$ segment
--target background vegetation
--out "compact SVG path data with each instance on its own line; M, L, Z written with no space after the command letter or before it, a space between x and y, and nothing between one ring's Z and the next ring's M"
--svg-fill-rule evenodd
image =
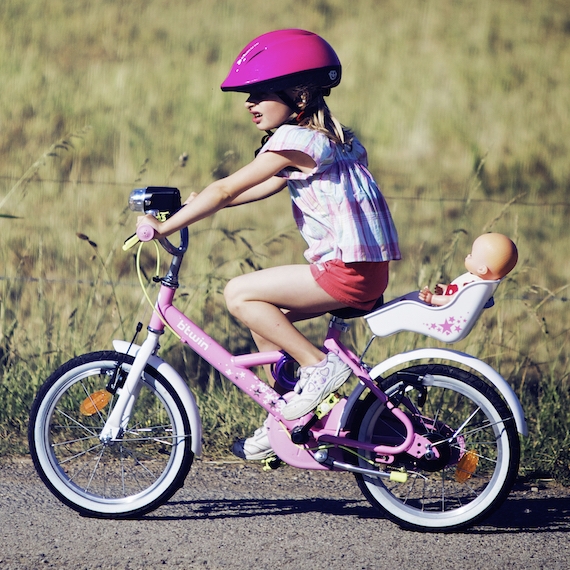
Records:
M122 240L132 233L135 216L124 207L133 186L176 184L187 195L249 160L260 139L244 112L242 95L221 93L218 87L237 53L253 36L278 27L305 27L323 35L335 47L343 63L343 82L330 98L330 106L342 122L354 128L368 149L372 170L382 184L399 229L404 260L394 264L388 298L457 275L474 236L491 229L509 234L520 246L519 266L498 292L496 308L486 313L468 339L455 346L489 361L511 382L525 406L531 434L524 442L523 474L570 480L570 398L567 289L570 277L567 191L570 185L570 4L561 0L407 0L283 0L279 2L135 0L3 0L0 4L0 210L2 233L0 244L0 454L25 452L25 431L30 403L40 383L62 362L81 352L107 348L114 337L131 338L135 323L149 315L134 274L132 255L121 252ZM252 349L249 334L227 316L220 294L226 279L242 271L283 263L301 262L304 246L293 225L285 193L248 208L222 212L192 228L193 246L187 262L181 308L234 352ZM233 438L255 429L264 417L234 389L167 337L162 353L190 380L204 412L207 455L223 453ZM404 334L375 343L370 360L428 343L423 339ZM357 322L351 332L354 345L362 347L368 337L363 322ZM324 332L325 321L318 320L303 329L316 343ZM153 248L146 248L145 266L151 272Z

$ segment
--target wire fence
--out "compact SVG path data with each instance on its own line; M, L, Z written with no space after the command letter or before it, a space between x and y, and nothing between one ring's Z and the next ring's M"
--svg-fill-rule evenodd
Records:
M30 181L26 181L26 185L32 182L50 183L60 185L77 185L108 187L127 188L133 188L149 186L135 182L98 181L79 179L75 180L46 178L42 177L41 179ZM451 203L464 203L467 199L461 196L430 196L423 194L420 196L415 196L395 195L385 191L384 195L386 199L391 200L417 201ZM550 208L555 207L570 207L570 201L564 200L532 200L516 199L516 205L522 206ZM505 197L491 197L473 198L469 199L473 204L481 203L487 203L504 205L507 200ZM0 175L0 181L4 181L10 183L16 183L20 181L20 178L8 175ZM186 184L176 185L182 191L184 190L191 191L195 189L193 186ZM153 184L155 187L159 184Z
M503 197L465 197L456 192L452 195L431 195L426 191L413 195L407 195L403 193L394 193L389 190L384 194L388 202L406 202L420 205L424 203L439 204L465 204L468 200L471 204L486 206L491 205L506 206L526 209L529 208L541 210L535 216L547 218L549 212L562 211L570 206L570 201L556 199L552 200L526 200L522 197L509 200ZM9 275L2 271L0 275L0 281L13 282L56 284L76 286L80 287L108 286L140 289L140 283L130 278L113 281L107 280L95 280L66 277L45 277L18 275ZM75 188L82 186L115 188L123 190L146 186L135 182L100 181L79 179L75 180L44 177L37 176L24 182L26 186L45 184L54 184L67 187L71 186ZM0 181L5 182L8 188L21 182L21 178L8 175L0 175ZM556 302L565 303L570 299L562 295L551 295L547 302ZM190 191L192 186L186 185L177 185L181 191ZM0 217L14 217L6 214L6 206L0 210ZM181 285L182 289L186 288L199 289L208 285L188 286ZM527 297L521 296L508 296L511 300L523 300ZM548 299L548 293L544 293L544 297ZM10 219L3 222L10 224ZM19 199L14 195L15 200Z

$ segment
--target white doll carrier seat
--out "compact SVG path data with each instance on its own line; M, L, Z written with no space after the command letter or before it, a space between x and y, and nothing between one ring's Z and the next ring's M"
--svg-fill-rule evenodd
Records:
M500 280L493 281L477 281L466 286L454 295L452 300L444 306L433 306L425 303L419 299L419 291L413 292L393 300L364 317L373 333L378 336L384 337L404 331L409 331L419 333L447 343L457 342L466 337L477 321L484 307L490 302Z

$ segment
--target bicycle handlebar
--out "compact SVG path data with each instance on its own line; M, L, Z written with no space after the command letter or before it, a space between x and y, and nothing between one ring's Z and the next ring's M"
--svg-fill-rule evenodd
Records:
M136 233L127 238L124 243L122 249L126 251L133 247L140 242L147 242L153 240L155 235L155 231L153 227L149 225L142 225L137 228Z
M163 187L148 187L132 190L129 200L129 206L131 210L153 215L162 221L183 207L181 203L179 190L175 188ZM124 241L123 250L126 251L140 242L148 242L156 238L156 232L154 228L146 223L137 228L136 233ZM178 247L171 243L166 237L157 239L163 248L172 255L178 257L183 255L187 251L189 240L188 228L182 228L180 232L180 243Z
M154 239L156 233L153 227L149 225L143 225L138 227L136 233L125 240L122 250L126 251L140 242L148 242ZM180 230L180 244L178 247L173 244L166 238L162 238L158 239L159 242L168 253L175 256L183 255L187 250L189 242L189 235L188 228L184 228Z
M154 229L150 226L143 226L137 229L136 233L132 235L124 241L124 243L122 247L123 251L127 251L138 243L151 241L154 237ZM141 235L139 235L139 230L145 230L141 231Z

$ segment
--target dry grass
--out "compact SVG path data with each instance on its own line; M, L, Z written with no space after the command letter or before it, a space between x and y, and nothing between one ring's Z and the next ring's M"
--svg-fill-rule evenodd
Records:
M0 426L8 446L20 440L31 396L42 378L59 363L78 353L108 347L115 336L130 338L136 322L149 314L135 280L132 255L121 252L122 240L131 233L135 217L124 208L130 188L150 184L172 184L189 193L249 160L260 136L247 123L240 95L223 94L217 89L237 51L254 35L277 27L300 26L322 33L336 48L344 64L344 79L329 101L337 117L355 129L369 150L371 168L383 185L399 229L404 260L393 265L389 297L462 272L462 259L475 235L491 229L509 234L519 244L520 265L499 291L497 307L484 315L476 330L457 347L486 359L506 376L524 400L532 433L525 447L527 468L561 474L569 444L568 286L570 266L562 260L570 249L567 191L570 174L568 152L570 125L570 7L559 1L408 2L361 0L348 4L339 0L244 4L230 0L182 4L165 0L115 2L4 0L0 6L0 44L6 97L0 101L0 213L4 236L0 248L0 361L2 365ZM192 229L193 246L187 262L180 306L233 351L250 349L250 336L230 321L218 293L228 277L255 267L302 261L303 244L294 229L287 197L282 194L257 205L219 214ZM209 370L168 340L162 352L198 387L219 385ZM422 339L403 335L375 344L373 359L426 342ZM211 446L225 445L231 433L249 430L253 420L232 419L222 430L217 423L225 411L206 420L227 436ZM353 342L362 347L367 336L362 322L353 329ZM318 321L305 330L315 341L323 334L325 323ZM144 265L150 272L152 252L149 248ZM205 410L216 405L202 400ZM186 151L188 162L178 159Z

